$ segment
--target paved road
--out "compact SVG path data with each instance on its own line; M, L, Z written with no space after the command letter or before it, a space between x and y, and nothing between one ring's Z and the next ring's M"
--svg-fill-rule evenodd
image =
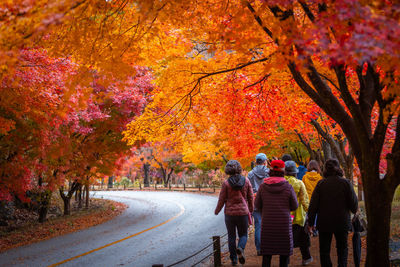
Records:
M0 254L0 266L47 266L61 264L61 266L152 266L152 264L161 264L168 265L183 259L211 243L212 235L224 235L226 231L222 212L216 217L213 212L217 202L217 197L187 193L166 192L117 191L95 192L96 197L102 197L122 202L130 206L123 214L103 224L84 230L20 248L10 250ZM177 266L189 266L203 257L200 256ZM211 252L211 248L207 250L207 254Z

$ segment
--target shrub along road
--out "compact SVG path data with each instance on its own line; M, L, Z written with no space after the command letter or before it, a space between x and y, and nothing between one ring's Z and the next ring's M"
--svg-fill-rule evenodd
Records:
M150 266L157 263L167 265L183 259L211 243L211 236L216 235L222 235L226 232L222 213L218 216L214 215L217 198L213 196L186 193L164 192L115 191L96 192L94 197L102 197L121 202L129 206L127 210L121 215L103 224L81 231L48 240L27 246L6 251L0 255L0 266L55 266L59 265L68 266ZM200 256L185 262L185 266L197 261Z

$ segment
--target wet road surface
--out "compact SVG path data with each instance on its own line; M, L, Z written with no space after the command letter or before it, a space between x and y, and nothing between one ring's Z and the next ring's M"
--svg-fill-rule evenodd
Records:
M22 247L6 251L0 255L0 266L123 266L151 266L155 264L169 265L187 257L211 243L214 235L224 235L226 231L222 212L217 216L213 215L217 201L217 197L197 194L173 192L114 191L94 192L95 197L111 199L127 204L128 208L125 212L112 220L91 228ZM201 254L177 266L190 266L212 251L212 247Z

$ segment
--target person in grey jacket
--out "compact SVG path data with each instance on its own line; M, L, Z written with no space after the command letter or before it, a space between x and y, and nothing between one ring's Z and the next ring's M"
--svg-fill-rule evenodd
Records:
M256 154L256 166L249 172L248 177L252 186L254 195L256 194L261 184L263 183L264 179L269 177L269 169L266 165L268 160L267 156L263 153ZM255 244L258 256L261 256L260 250L261 240L261 212L255 209L252 214L254 219L255 235Z

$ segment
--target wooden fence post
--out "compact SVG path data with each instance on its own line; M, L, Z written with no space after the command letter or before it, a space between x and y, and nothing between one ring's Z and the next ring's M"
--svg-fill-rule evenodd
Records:
M184 182L184 191L186 191L186 184Z
M214 267L220 267L222 265L221 262L221 253L220 240L220 236L213 236L213 242L214 260Z
M201 184L199 184L199 191L201 191Z

